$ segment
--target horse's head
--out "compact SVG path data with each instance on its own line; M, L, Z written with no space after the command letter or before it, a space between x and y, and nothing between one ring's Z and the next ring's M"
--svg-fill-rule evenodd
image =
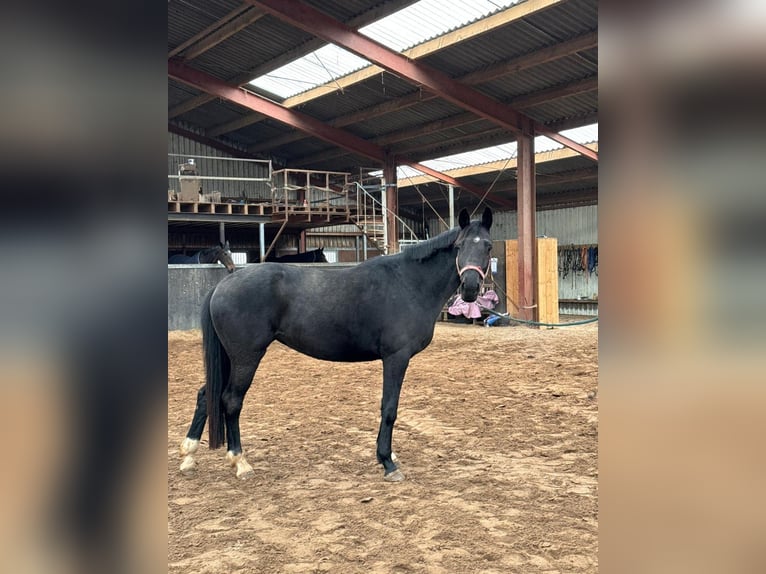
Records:
M226 242L220 244L220 251L218 255L218 259L225 267L230 274L235 271L236 267L233 259L228 240Z
M323 252L323 247L321 247L316 250L315 262L319 262L324 263L328 263L328 261L325 256Z
M481 221L470 221L470 216L465 208L459 213L459 224L461 229L455 242L457 250L456 263L457 271L460 278L460 297L467 302L472 302L476 300L485 276L489 269L492 244L489 233L492 223L492 212L489 208L485 208Z

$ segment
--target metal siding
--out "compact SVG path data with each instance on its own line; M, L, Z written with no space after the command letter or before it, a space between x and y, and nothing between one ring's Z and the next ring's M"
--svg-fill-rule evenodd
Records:
M598 231L597 206L578 207L554 210L538 211L536 215L536 232L538 236L543 235L557 238L559 247L572 244L579 245L598 244ZM585 273L569 273L566 278L559 277L559 299L577 299L581 297L598 298L598 275ZM512 211L494 213L491 235L493 240L517 239L517 213ZM592 314L592 310L583 311L584 305L578 305L576 311L567 307L562 307L562 313Z
M197 160L202 175L228 177L268 177L267 167L249 162L238 162L207 160ZM240 198L243 194L242 184L248 184L243 195L248 199L270 199L269 184L258 182L221 181L209 180L202 180L203 192L220 191L222 196L226 198ZM196 156L233 157L229 154L174 133L168 132L168 153ZM169 173L175 173L174 163L180 163L181 158L168 157L168 165Z

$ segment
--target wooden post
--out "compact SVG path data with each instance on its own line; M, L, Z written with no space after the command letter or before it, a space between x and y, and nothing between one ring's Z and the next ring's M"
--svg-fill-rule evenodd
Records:
M300 232L299 237L298 253L305 253L306 251L306 231L305 229Z
M536 308L537 303L535 282L536 258L536 230L535 226L536 208L534 145L534 129L530 122L525 122L524 135L518 136L517 184L518 250L518 267L519 303L520 318L527 320L536 320L537 315Z

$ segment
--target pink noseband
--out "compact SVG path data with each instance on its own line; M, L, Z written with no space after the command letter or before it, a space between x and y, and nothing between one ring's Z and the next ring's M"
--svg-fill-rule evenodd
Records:
M470 270L474 270L478 272L483 282L486 275L486 271L479 267L474 265L467 265L461 268L460 267L458 262L458 258L456 255L456 266L459 276L462 280L462 275L465 271Z

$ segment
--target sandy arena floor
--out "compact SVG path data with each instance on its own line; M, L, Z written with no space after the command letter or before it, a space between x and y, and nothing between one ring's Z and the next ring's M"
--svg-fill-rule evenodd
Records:
M205 430L194 475L180 475L178 448L192 419L197 390L204 382L199 331L175 332L168 334L168 453L169 573L449 573L510 573L597 572L597 431L598 324L548 330L438 323L432 345L411 361L403 387L393 444L407 479L401 483L385 483L375 458L382 376L381 362L349 364L316 361L275 343L264 358L246 398L241 420L243 448L257 475L248 481L240 481L224 461L225 449L209 451Z

